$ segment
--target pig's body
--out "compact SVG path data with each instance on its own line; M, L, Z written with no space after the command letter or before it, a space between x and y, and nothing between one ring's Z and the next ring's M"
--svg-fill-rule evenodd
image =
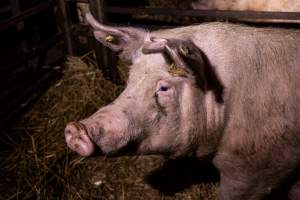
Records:
M288 30L262 29L249 28L235 25L214 23L192 27L189 31L185 28L173 32L167 31L157 33L157 37L171 38L180 37L182 31L183 37L192 37L199 48L204 52L224 87L223 96L224 102L217 102L210 91L205 94L205 101L206 127L210 135L204 143L208 145L208 148L200 144L197 154L202 156L210 152L215 152L214 164L221 170L221 199L260 199L267 193L274 189L292 173L298 165L300 160L300 56L300 31ZM247 194L243 189L239 190L236 186L236 182L240 182L238 186L244 185L247 189ZM295 199L300 198L296 195Z
M244 10L253 11L271 11L292 12L299 12L300 10L300 2L297 0L197 0L191 3L191 7L195 9L202 9L231 10L235 10L246 11Z
M83 155L90 155L94 149L94 144L100 147L103 152L108 154L118 151L134 140L138 145L137 153L144 154L160 153L175 156L195 155L199 158L208 155L214 155L213 162L221 173L220 199L224 200L229 199L261 199L288 179L297 169L300 159L300 67L300 31L296 30L272 29L261 29L229 24L213 23L193 26L142 34L141 44L132 55L132 63L127 87L121 95L111 104L101 109L93 115L80 123L86 128L75 127L73 123L66 127L66 137L69 147ZM176 77L168 72L168 64L162 53L143 54L141 51L153 36L157 38L163 38L167 40L186 41L189 49L200 49L197 55L201 61L195 62L201 70L193 69L193 73L183 77ZM295 186L291 194L296 194L299 189ZM191 51L187 56L195 54ZM96 31L94 36L99 37Z

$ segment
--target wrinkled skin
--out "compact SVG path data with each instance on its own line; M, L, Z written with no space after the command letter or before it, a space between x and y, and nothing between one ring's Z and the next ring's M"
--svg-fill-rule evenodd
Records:
M293 30L252 28L238 25L215 23L147 33L141 29L109 27L98 23L89 13L87 20L94 30L95 37L103 44L118 52L121 58L130 63L130 73L126 88L114 102L100 109L93 115L79 122L70 122L65 129L66 140L69 147L83 156L92 155L97 145L104 154L114 154L131 143L136 143L136 154L164 154L172 157L185 156L195 156L201 158L208 155L213 156L213 162L220 172L220 200L257 200L263 198L290 179L297 170L300 158L300 104L300 67L300 31ZM295 185L291 184L290 199L298 199L299 181L295 180ZM169 69L172 62L177 67L175 72ZM108 41L107 36L114 39Z

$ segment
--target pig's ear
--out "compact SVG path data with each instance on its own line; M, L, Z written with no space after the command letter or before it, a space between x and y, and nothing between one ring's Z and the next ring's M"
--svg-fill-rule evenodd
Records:
M161 53L165 51L166 44L167 46L168 44L168 40L163 38L160 38L150 37L150 41L145 42L142 48L142 52L145 54L157 53Z
M199 47L197 47L193 41L189 39L187 40L172 39L168 41L168 45L166 47L166 52L174 62L176 64L180 66L183 66L190 76L194 77L194 79L196 83L201 89L206 90L207 88L207 79L205 71L206 66L205 61L205 56L204 54Z
M174 65L172 65L174 69L169 69L169 73L176 75L180 74L179 75L188 77L192 77L196 81L197 85L203 89L206 89L207 85L207 82L205 74L205 56L201 49L196 46L192 40L170 39L154 38L150 38L152 42L145 43L142 50L143 53L157 53L161 52L166 54Z
M133 60L137 53L137 50L141 47L145 40L147 34L145 30L135 28L115 27L104 25L100 23L94 18L89 11L86 15L86 21L92 26L95 38L104 45L108 47L119 54L120 59L130 64L131 64Z

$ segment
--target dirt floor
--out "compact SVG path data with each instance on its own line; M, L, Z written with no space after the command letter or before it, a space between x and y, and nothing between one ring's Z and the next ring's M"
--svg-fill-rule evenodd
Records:
M63 72L63 77L48 90L21 119L14 123L6 130L1 132L1 143L4 148L1 152L0 193L0 199L66 199L70 200L77 199L196 199L215 200L218 188L218 175L215 169L209 163L189 158L185 158L177 160L169 160L160 156L134 156L112 157L97 156L89 158L83 158L72 152L67 148L64 138L63 130L68 121L81 119L93 113L100 107L110 102L122 91L123 87L114 84L104 79L100 71L95 69L95 65L92 53L79 58L69 58L66 64L66 68ZM119 69L125 81L127 69L121 64Z

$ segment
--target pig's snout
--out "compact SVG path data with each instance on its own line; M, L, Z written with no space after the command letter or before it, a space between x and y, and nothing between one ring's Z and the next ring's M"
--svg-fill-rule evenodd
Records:
M72 122L68 123L65 129L65 137L67 144L71 150L75 151L82 156L90 156L95 150L95 145L92 141L88 135L87 129L86 129L85 125L79 122Z

